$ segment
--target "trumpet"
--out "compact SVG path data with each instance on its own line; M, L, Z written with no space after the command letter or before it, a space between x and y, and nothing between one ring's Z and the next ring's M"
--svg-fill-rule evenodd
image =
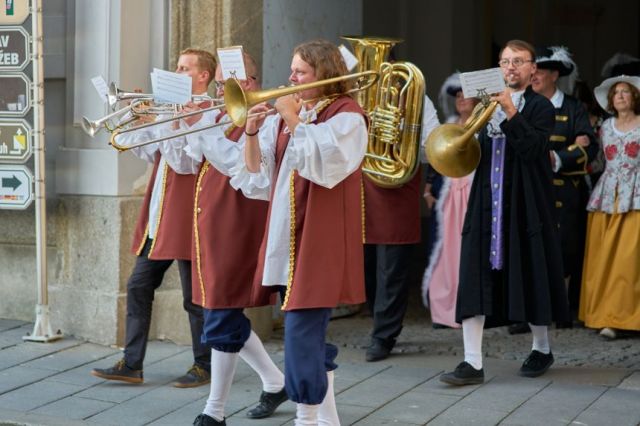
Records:
M99 119L93 120L90 119L85 116L82 117L81 127L89 136L94 137L100 130L104 128L111 132L116 128L129 124L132 120L128 120L115 126L108 124L116 117L121 116L133 110L138 102L136 101Z
M108 104L112 109L115 108L116 104L121 101L130 101L134 100L143 101L152 101L155 95L147 93L129 92L118 88L116 84L112 82L109 87L107 95ZM159 103L155 110L148 110L151 112L142 112L149 114L157 114L170 113L180 108L181 104L173 104L169 103L165 104ZM209 101L215 103L219 103L223 101L219 98L214 98L208 95L192 95L191 102L202 102Z
M248 92L244 91L237 80L232 78L226 80L224 90L224 99L227 111L234 125L240 127L244 126L248 117L248 109L257 104L263 102L284 96L319 87L347 80L358 79L368 79L363 82L359 82L358 86L343 93L333 94L322 98L334 97L353 93L370 88L378 79L379 75L377 71L362 71L364 72L355 73L299 85L265 90ZM318 100L319 99L307 100L307 102Z

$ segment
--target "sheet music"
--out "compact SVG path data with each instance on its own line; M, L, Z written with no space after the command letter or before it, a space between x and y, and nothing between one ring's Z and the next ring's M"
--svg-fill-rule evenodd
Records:
M217 53L223 76L225 80L234 76L240 80L246 80L247 77L243 57L242 46L234 46L230 47L217 49Z
M501 68L489 68L491 69L462 73L460 75L460 80L463 92L464 98L470 98L479 97L479 92L484 92L489 95L499 93L505 90L504 77Z
M349 71L353 70L357 65L359 61L353 53L342 44L339 47L340 53L341 53L344 60L346 66Z
M185 104L191 100L192 90L192 78L188 75L176 73L154 68L151 77L154 98L154 102L163 103Z
M109 90L107 85L106 82L100 74L99 76L93 77L91 81L95 89L104 103L107 103L108 98L108 90Z

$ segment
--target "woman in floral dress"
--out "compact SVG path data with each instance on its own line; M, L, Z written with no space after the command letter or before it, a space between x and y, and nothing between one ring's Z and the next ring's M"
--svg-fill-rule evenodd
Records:
M593 190L587 208L589 212L581 297L579 317L587 327L601 329L600 335L609 338L616 338L621 330L640 330L640 77L619 76L607 79L594 91L598 103L614 116L604 122L600 130L600 134L606 162L604 171Z

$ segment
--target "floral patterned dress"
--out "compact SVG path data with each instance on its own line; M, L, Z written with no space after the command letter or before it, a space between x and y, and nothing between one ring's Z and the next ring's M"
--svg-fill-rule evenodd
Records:
M640 330L640 126L624 133L615 128L615 118L609 118L601 128L601 140L606 162L604 171L594 188L587 206L589 212L579 317L587 327L598 328L606 327L631 330Z

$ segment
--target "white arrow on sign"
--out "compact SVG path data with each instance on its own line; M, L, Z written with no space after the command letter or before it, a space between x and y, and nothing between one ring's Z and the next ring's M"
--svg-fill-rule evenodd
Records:
M0 165L0 209L15 209L22 210L27 208L33 200L33 174L26 166L4 165Z

